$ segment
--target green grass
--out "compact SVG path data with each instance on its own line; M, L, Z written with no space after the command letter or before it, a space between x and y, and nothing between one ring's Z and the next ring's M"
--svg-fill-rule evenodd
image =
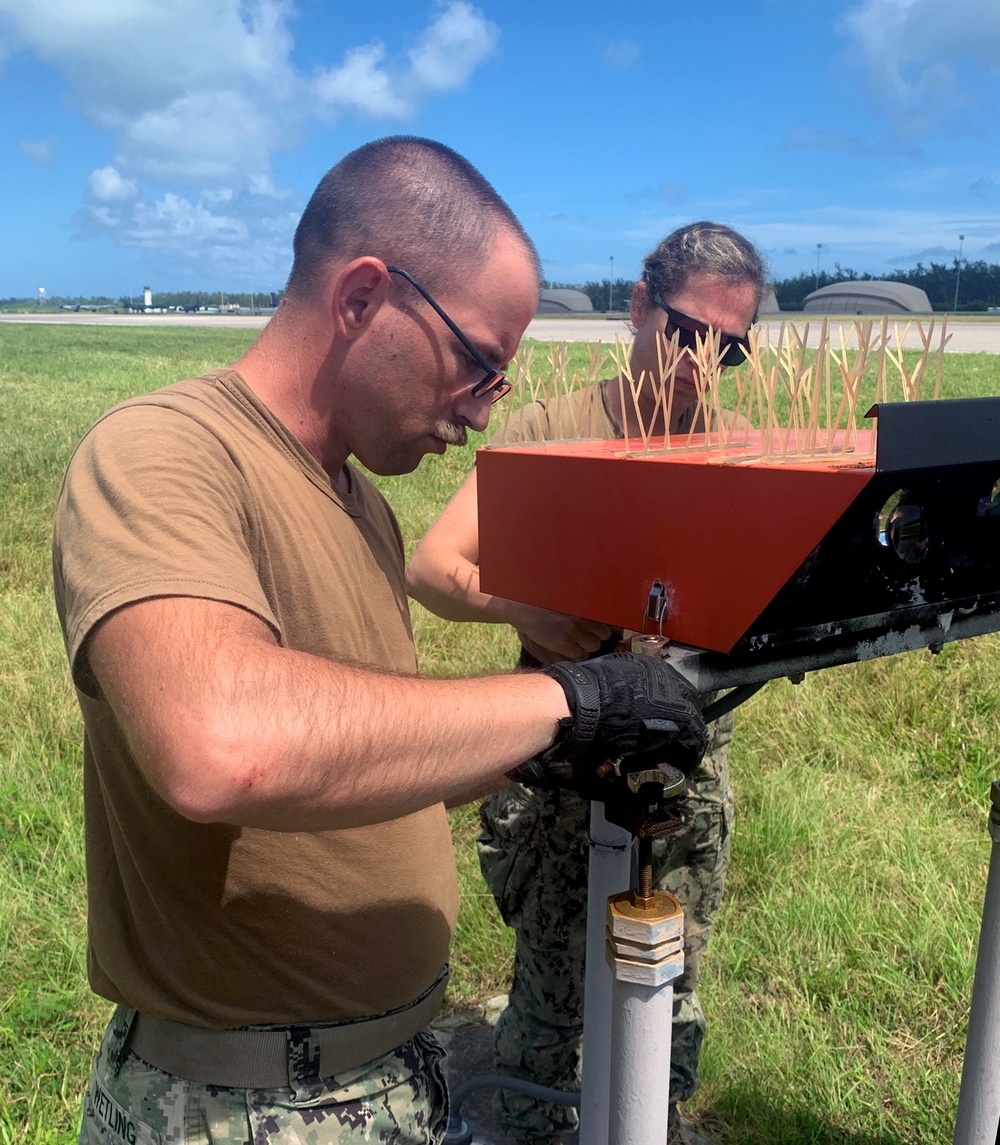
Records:
M739 712L733 762L738 806L730 887L707 958L703 997L710 1021L696 1110L729 1143L876 1145L950 1140L989 847L985 813L1000 743L1000 640L991 637L946 647L939 657L922 653L810 675L800 687L774 681ZM0 1145L73 1141L83 1081L110 1007L87 989L79 723L50 596L48 547L52 507L68 452L92 419L115 401L236 358L253 335L244 331L0 326L0 703L7 718L0 725ZM453 1004L474 1002L506 988L512 944L477 873L475 810L467 807L452 816L464 900L454 950ZM508 667L515 653L513 634L496 626L449 625L414 607L415 630L424 670L445 675ZM471 447L428 461L412 476L381 480L412 546L433 519L472 464ZM1000 358L980 353L946 358L945 396L1000 393Z

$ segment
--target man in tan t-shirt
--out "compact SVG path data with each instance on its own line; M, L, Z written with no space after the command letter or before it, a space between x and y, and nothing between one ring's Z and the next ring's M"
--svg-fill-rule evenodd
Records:
M56 598L83 717L91 984L117 1005L86 1091L81 1142L437 1142L443 1134L446 1103L436 1044L425 1028L441 1001L456 903L455 873L443 805L500 785L506 772L529 760L536 775L587 785L603 760L655 749L691 769L704 749L704 727L691 690L665 663L609 656L582 674L559 665L531 674L445 683L417 678L404 588L402 543L391 509L349 458L380 474L403 473L488 423L491 401L505 391L504 370L535 308L538 256L513 214L474 167L439 143L399 136L369 144L347 156L322 179L298 226L286 300L253 346L234 365L125 403L98 420L73 455L60 496L53 539ZM679 726L673 737L646 725L667 719Z

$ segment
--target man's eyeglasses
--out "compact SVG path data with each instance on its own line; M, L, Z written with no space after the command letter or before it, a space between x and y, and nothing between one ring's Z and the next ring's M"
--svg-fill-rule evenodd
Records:
M510 392L511 384L506 380L505 372L492 366L424 287L408 272L398 267L387 265L386 269L391 273L401 276L417 291L439 316L473 359L485 372L483 378L472 387L471 394L473 398L488 397L492 404Z
M708 325L675 309L653 295L652 302L667 314L670 326L678 332L679 346L695 351L699 339L704 344L713 332ZM747 357L750 347L749 338L720 331L720 366L729 367L740 365ZM672 331L668 328L668 336Z

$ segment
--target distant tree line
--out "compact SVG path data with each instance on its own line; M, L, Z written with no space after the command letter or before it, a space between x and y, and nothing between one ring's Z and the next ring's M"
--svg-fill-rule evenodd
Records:
M277 306L285 292L281 291L246 292L204 291L153 291L151 304L156 308L179 309L189 311L238 307L242 309L272 308ZM132 297L122 296L118 301L123 308L133 307L143 308L143 295L139 294Z
M863 275L850 268L842 268L838 262L832 274L820 270L819 274L806 273L774 283L777 300L782 310L801 310L806 296L815 289L837 282L874 280L906 283L925 291L935 311L951 311L955 309L956 285L958 289L958 311L983 311L992 306L1000 306L1000 265L988 263L984 260L969 261L963 259L959 278L959 261L956 257L950 264L931 262L928 267L919 262L911 270L895 269L890 273L882 276Z
M178 309L191 311L237 307L244 309L277 307L284 295L284 290L252 292L198 291L153 291L152 306L159 309ZM99 307L124 310L144 308L144 297L141 291L130 296L124 294L116 299L106 296L88 296L48 295L40 302L38 297L0 298L0 309L53 308Z
M773 281L773 286L780 309L792 311L801 310L807 295L818 288L837 282L873 280L901 282L925 290L934 311L951 311L955 309L956 283L959 288L957 309L961 311L982 312L989 307L1000 306L1000 264L988 263L984 260L962 260L959 279L959 261L956 257L950 264L932 262L927 266L919 262L909 270L895 269L889 274L878 276L860 273L836 263L833 272L822 270L818 273L804 272L794 277ZM605 279L581 284L543 281L543 287L577 289L588 295L596 311L628 310L633 284L633 280L617 279L612 283Z
M46 297L40 304L38 296L0 298L0 309L14 309L21 310L29 308L36 308L40 305L48 309L56 308L65 305L69 306L86 305L99 305L116 307L120 304L113 298L106 296L74 296L52 295Z

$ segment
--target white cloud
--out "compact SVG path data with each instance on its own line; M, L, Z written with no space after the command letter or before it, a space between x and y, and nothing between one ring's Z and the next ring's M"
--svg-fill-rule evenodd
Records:
M880 159L888 157L918 158L920 153L918 148L911 143L907 143L893 137L891 133L884 133L873 143L865 142L860 138L838 130L822 130L810 127L796 127L788 130L781 141L782 148L789 151L802 150L826 151L861 159Z
M602 51L602 56L607 63L613 67L624 70L630 68L638 61L640 53L638 45L628 38L608 43Z
M248 195L228 195L213 191L191 198L171 191L157 198L99 200L91 196L74 218L79 234L85 238L111 232L121 247L167 257L171 264L200 283L251 282L279 285L287 272L288 256L298 213L285 210L269 213L259 209L259 201Z
M112 202L118 202L133 199L138 196L138 186L134 181L123 178L118 170L114 166L108 165L92 171L88 181L88 189L93 198L103 203Z
M370 115L402 120L411 118L430 94L462 89L474 70L493 53L499 39L499 29L464 0L455 0L445 6L420 35L415 46L399 59L389 57L385 44L378 40L348 50L341 64L318 72L313 83L313 93L329 112L358 111Z
M331 111L356 110L370 115L404 120L411 112L411 105L397 92L392 78L383 66L386 55L386 46L379 41L350 50L341 65L321 72L316 78L314 85L315 96Z
M659 197L665 202L673 206L679 205L685 202L690 196L690 190L686 183L682 182L664 182L659 189Z
M498 27L487 20L471 4L460 1L448 4L421 35L417 44L408 54L414 80L421 91L440 92L456 90L464 86L472 72L494 52L500 35Z
M283 240L288 237L286 192L276 185L273 158L278 151L293 149L308 130L310 118L352 113L383 120L408 120L434 94L460 89L496 47L500 31L466 0L435 3L427 23L408 37L409 45L393 56L382 42L340 47L340 63L305 74L293 62L295 9L289 0L20 0L0 6L0 41L32 54L64 78L67 102L114 141L109 162L92 173L77 223L83 236L108 231L122 246L179 250L186 243L203 243L200 253L228 250L273 221ZM46 145L25 141L21 152L36 162L46 161Z
M169 186L196 187L227 181L241 184L257 175L270 173L270 155L282 144L282 133L273 115L243 91L202 89L139 115L123 126L119 134L116 161L142 179Z
M984 214L962 214L934 209L854 208L829 205L802 212L791 211L780 221L744 217L732 223L750 235L767 250L776 251L790 247L815 254L817 242L822 242L822 265L829 269L835 262L853 266L860 271L873 271L881 267L905 267L919 260L949 261L958 254L959 234L965 234L965 257L972 259L980 256L982 244L996 234L995 217Z
M23 155L32 162L44 167L52 166L56 159L56 142L54 137L50 137L46 140L42 141L23 140L18 143L18 148Z
M865 0L842 16L839 28L853 41L849 55L866 78L876 105L903 135L917 136L949 120L971 129L966 112L986 107L990 98L979 82L984 74L1000 75L1000 5L994 0L950 0L946 5L937 0Z
M130 214L126 226L126 244L130 246L160 249L175 247L181 249L221 245L227 246L246 242L249 236L249 226L237 216L213 213L204 203L192 202L181 196L170 192L154 203L139 202Z

